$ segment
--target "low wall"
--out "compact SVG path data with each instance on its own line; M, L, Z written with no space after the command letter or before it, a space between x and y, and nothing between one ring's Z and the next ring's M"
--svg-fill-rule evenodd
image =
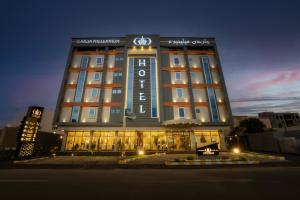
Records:
M294 137L285 137L287 138L282 138L278 139L280 148L282 153L287 153L300 154L300 140L299 140Z
M275 138L274 138L273 134L269 133L259 133L257 134L248 134L248 140L250 149L254 151L264 151L269 152L280 153L280 148L278 144L278 140Z

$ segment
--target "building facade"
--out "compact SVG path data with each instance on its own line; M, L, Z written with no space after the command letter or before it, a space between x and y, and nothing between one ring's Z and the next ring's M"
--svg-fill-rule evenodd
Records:
M283 112L279 113L269 112L263 112L258 114L259 118L265 118L270 120L272 128L281 128L293 126L296 126L300 124L300 118L299 113L293 112Z
M148 151L186 151L195 150L196 147L217 142L220 149L225 149L224 137L232 125L232 116L221 66L214 38L164 37L157 35L128 35L124 37L102 38L73 38L54 117L54 128L64 132L63 150L124 151L134 151L141 149ZM125 116L130 115L131 120Z

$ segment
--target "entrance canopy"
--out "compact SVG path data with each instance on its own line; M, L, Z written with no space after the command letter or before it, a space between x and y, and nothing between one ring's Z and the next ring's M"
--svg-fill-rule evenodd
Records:
M192 119L177 119L175 120L168 120L163 122L162 125L167 127L178 126L183 126L190 127L197 126L201 126L202 124L200 120Z

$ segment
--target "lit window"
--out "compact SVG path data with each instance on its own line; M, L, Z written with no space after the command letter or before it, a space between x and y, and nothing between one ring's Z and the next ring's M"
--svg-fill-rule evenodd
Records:
M98 89L94 88L93 87L91 94L91 95L93 98L97 97L98 93Z
M100 81L101 76L100 72L96 72L94 75L94 81Z
M175 72L175 80L181 80L181 72Z
M116 94L116 90L114 88L112 91L112 94Z
M183 108L179 108L178 113L179 111L179 117L182 118L185 116L185 109Z
M174 63L175 65L179 65L180 63L179 58L177 57L174 58Z
M88 114L88 118L90 119L94 119L96 116L96 108L90 108Z
M97 57L96 60L96 65L102 65L103 63L103 59L104 61L103 57Z
M118 89L117 92L119 94L121 94L121 89Z
M182 96L183 98L183 88L176 88L176 91L177 97L181 98Z

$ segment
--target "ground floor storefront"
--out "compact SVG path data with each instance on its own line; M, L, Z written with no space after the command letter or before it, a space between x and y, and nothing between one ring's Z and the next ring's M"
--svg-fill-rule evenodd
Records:
M163 130L149 130L145 129L143 130L99 130L95 131L89 130L77 131L65 131L65 135L62 150L65 151L135 151L141 149L147 151L189 151L194 150L198 147L207 145L213 143L218 143L219 149L224 149L224 131L219 129L211 130L191 130L187 129Z

